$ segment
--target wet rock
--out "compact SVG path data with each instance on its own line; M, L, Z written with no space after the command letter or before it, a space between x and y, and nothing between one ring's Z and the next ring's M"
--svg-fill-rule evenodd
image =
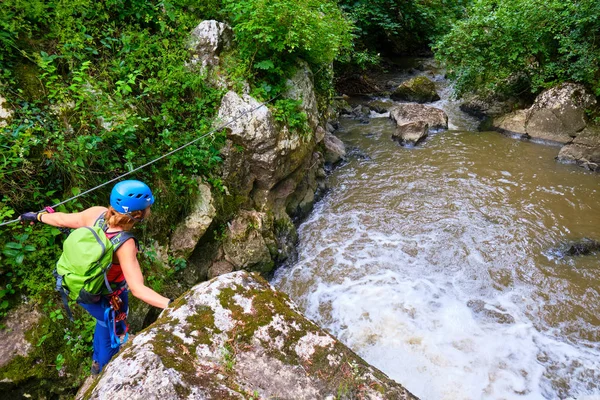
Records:
M600 172L600 128L593 126L587 126L573 141L573 142L562 147L556 159L561 162L573 162L589 170Z
M362 123L367 124L370 122L370 108L366 106L363 105L359 105L353 109L352 114L353 117L358 120Z
M153 325L135 337L106 367L96 383L77 395L76 399L102 399L109 393L114 400L140 398L169 400L190 399L246 399L250 397L288 399L331 399L345 396L372 399L416 399L411 393L360 358L336 339L300 314L297 307L284 294L274 291L267 282L254 274L234 272L195 286L171 307L165 310Z
M428 124L430 129L448 129L448 117L444 111L433 107L412 103L403 103L395 106L390 110L390 119L396 122L398 126L416 122L423 122Z
M4 318L2 322L5 327L0 330L0 343L3 343L0 347L0 367L7 365L17 356L27 357L32 349L32 344L27 340L26 333L37 326L42 316L38 310L27 305L22 305L12 311Z
M232 42L233 36L233 32L227 24L212 20L207 20L200 23L191 33L188 44L188 48L192 55L189 65L199 67L200 71L206 71L219 65L220 61L219 55L225 50L228 49ZM221 84L224 84L219 80L214 80Z
M271 271L274 267L274 263L271 256L271 252L276 252L276 243L273 234L273 220L264 213L253 211L241 211L238 216L229 223L226 233L226 237L223 242L223 248L225 255L225 260L233 265L236 270L244 269L252 271L267 272Z
M570 142L581 131L586 127L587 123L585 114L586 110L596 106L596 100L594 96L588 93L583 85L569 83L565 83L541 93L528 111L526 123L526 132L529 137L565 143Z
M336 129L329 121L326 125L326 131L333 134L336 130Z
M345 157L346 153L345 146L343 142L338 138L330 133L326 133L324 140L324 145L325 149L324 154L325 162L331 164L335 164L340 161Z
M336 98L333 102L333 108L337 110L340 115L350 115L353 113L353 109L344 98Z
M521 135L526 135L526 128L525 128L527 116L527 110L517 110L517 111L498 117L494 119L492 125L492 129L499 131L503 133Z
M316 143L318 143L322 142L325 136L327 131L323 128L320 125L315 131L315 139Z
M13 112L6 104L6 99L0 95L0 128L6 127L10 121L11 117L12 119Z
M511 324L515 323L514 317L507 313L506 313L493 309L498 307L488 306L484 301L480 300L468 300L467 305L473 312L476 316L483 318L502 324Z
M411 122L400 125L401 124L397 125L396 130L392 135L392 138L399 141L401 145L415 145L427 137L429 129L428 123L423 121L417 121L415 122Z
M364 160L371 160L371 157L367 154L361 149L355 146L351 146L346 149L347 150L346 154L347 158L351 159Z
M577 241L567 243L559 246L555 248L549 250L549 254L550 254L554 257L562 258L568 256L579 256L586 255L600 251L600 242L589 238L584 238Z
M199 240L204 234L212 222L216 214L216 210L214 206L210 186L204 183L199 183L199 188L198 195L194 203L193 209L183 222L178 225L171 238L171 252L177 257L187 258L193 251Z
M421 103L426 103L441 100L435 89L435 84L428 78L424 76L418 76L403 83L395 89L391 96L392 99Z
M368 107L375 112L380 114L388 112L390 108L394 106L394 104L390 102L382 101L378 100L376 101L372 101L368 103Z

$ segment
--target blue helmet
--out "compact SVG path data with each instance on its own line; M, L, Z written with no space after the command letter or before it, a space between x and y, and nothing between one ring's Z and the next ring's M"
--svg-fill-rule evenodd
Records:
M154 203L154 197L149 187L143 182L136 180L127 180L117 183L113 188L110 197L110 204L118 213L129 213L135 211L143 210Z

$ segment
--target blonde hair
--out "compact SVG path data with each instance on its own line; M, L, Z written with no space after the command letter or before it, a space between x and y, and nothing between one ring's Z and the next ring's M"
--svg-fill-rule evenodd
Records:
M136 222L140 222L145 219L150 215L150 206L143 210L134 211L130 213L126 214L120 213L115 210L112 206L109 206L107 211L105 215L105 221L110 228L121 228L127 231L132 229Z

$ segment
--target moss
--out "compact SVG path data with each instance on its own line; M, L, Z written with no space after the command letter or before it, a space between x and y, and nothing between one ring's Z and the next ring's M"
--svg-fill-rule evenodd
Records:
M207 306L202 306L196 310L194 314L188 316L186 320L191 326L190 331L197 330L199 335L194 337L195 345L200 344L211 345L213 341L212 338L212 334L222 332L215 325L213 310Z
M89 364L84 361L87 355L78 354L74 355L64 339L64 329L67 322L63 321L54 322L44 316L36 327L26 333L26 339L32 346L29 356L17 356L8 364L0 368L0 380L7 380L11 382L0 382L0 391L9 398L20 398L25 394L31 395L33 399L53 396L74 395L81 383ZM56 354L62 354L65 359L63 370L65 376L60 376L55 364Z
M38 78L42 73L36 65L28 62L24 62L16 65L13 70L13 72L17 85L22 92L24 97L29 101L39 100L45 97L45 90L43 84Z

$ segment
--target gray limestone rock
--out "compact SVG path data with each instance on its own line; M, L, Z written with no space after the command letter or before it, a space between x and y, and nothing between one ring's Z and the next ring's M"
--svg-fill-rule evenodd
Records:
M439 100L440 98L435 89L435 84L428 78L424 76L419 76L404 82L397 87L391 95L391 99L399 100L422 103L426 103Z
M247 399L251 396L266 399L332 399L336 398L393 399L416 399L411 393L380 371L368 364L335 338L304 317L285 294L277 292L258 275L241 271L220 276L193 288L162 313L154 324L136 336L106 367L96 382L77 395L77 399L104 399L108 393L111 399L149 399L171 400L194 399Z
M207 230L216 214L216 210L214 206L210 186L204 183L199 183L199 190L197 198L194 204L194 208L184 221L179 224L171 237L171 242L170 251L176 256L186 258L192 253L199 240Z
M27 305L21 305L6 316L2 321L6 328L0 329L0 343L3 343L0 347L0 367L5 366L17 356L27 357L33 345L26 339L26 333L33 328L36 327L42 316L38 310Z
M213 67L219 65L219 56L221 52L229 47L233 38L233 32L227 24L212 20L207 20L200 23L191 33L188 44L188 48L192 53L191 65L199 65L202 69L208 67Z
M432 107L414 103L403 103L395 106L390 110L390 119L396 122L398 126L416 122L423 122L428 124L430 129L448 129L448 117L445 112L439 109Z
M403 145L415 145L427 137L429 129L428 123L423 121L417 121L415 122L411 122L397 126L396 131L393 133L392 138L397 140Z

